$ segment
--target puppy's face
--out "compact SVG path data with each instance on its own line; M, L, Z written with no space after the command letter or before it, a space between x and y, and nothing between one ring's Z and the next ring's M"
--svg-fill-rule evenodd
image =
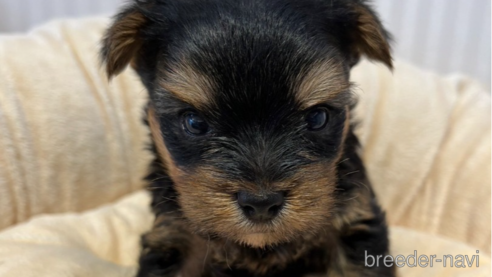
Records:
M183 214L194 231L206 237L216 237L257 247L261 247L289 241L325 227L336 204L336 168L343 150L344 137L348 129L350 98L349 70L362 53L392 66L385 34L375 16L365 5L351 1L296 1L280 0L274 1L254 0L158 1L136 2L125 10L108 31L103 52L110 76L120 71L131 61L150 93L148 117L155 144L175 187Z
M223 54L225 49L210 54L209 59L196 62L187 57L172 65L160 67L158 87L153 93L149 120L154 137L179 196L179 202L185 216L198 232L205 235L211 234L255 246L262 246L291 239L300 234L313 231L327 223L332 209L336 178L336 167L343 144L344 133L347 129L348 116L346 107L349 103L349 86L342 62L333 57L317 60L303 60L304 56L294 59L295 52L283 53L287 49L295 49L293 45L284 45L279 52L273 47L267 50L270 57L260 57L253 59L248 54L241 57L236 53L231 57ZM257 50L251 45L244 45L256 52L262 52L263 45Z

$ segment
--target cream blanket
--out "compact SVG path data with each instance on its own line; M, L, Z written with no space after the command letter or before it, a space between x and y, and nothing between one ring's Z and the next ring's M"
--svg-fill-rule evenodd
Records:
M148 207L148 196L143 192L131 193L145 185L141 182L151 155L144 150L148 132L141 122L141 113L146 94L135 76L129 71L108 84L97 63L98 41L107 19L88 19L51 23L27 35L0 37L0 230L0 272L0 276L131 276L135 269L139 235L149 228L152 219ZM419 255L475 255L479 249L480 267L460 269L435 264L433 268L400 268L400 276L490 276L490 149L490 94L474 81L460 76L440 77L397 61L394 74L379 66L363 61L352 73L361 99L354 117L361 121L358 133L363 145L362 155L380 200L387 212L391 230L393 255L410 255L416 249ZM79 214L73 214L103 205L107 206ZM57 214L37 217L25 222L38 214ZM112 202L127 195L120 203Z

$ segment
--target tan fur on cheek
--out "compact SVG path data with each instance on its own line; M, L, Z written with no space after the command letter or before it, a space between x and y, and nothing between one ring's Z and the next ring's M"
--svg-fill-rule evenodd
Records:
M298 173L292 177L292 180L285 180L290 183L300 183L291 189L287 197L287 207L286 211L295 214L292 217L293 222L291 224L302 229L322 218L324 219L331 214L330 210L333 204L333 195L336 184L336 170L335 170L335 162L328 164L322 163L306 166L300 169Z
M161 129L154 110L152 107L148 107L147 118L151 132L152 137L154 142L157 149L158 154L163 160L165 164L164 165L166 168L168 173L173 179L177 177L182 174L180 170L176 167L167 148L166 148Z
M238 184L233 183L225 179L219 177L220 173L212 168L203 167L194 169L192 174L184 174L179 176L175 184L175 188L179 195L180 206L186 217L190 219L190 223L197 232L205 234L212 233L224 234L236 229L241 215L235 202L234 193L239 190Z
M193 230L204 235L209 235L210 233L227 234L230 238L235 236L234 230L237 230L237 226L240 219L240 214L235 204L233 196L239 189L239 184L230 183L226 180L218 177L219 173L212 168L198 168L194 170L192 174L186 173L175 165L168 150L165 145L159 123L154 112L153 108L149 107L148 112L148 120L152 136L159 155L163 160L168 173L174 182L175 188L178 193L178 200L181 208Z

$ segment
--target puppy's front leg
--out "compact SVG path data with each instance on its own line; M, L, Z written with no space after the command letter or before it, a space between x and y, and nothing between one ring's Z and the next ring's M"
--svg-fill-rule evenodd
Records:
M190 252L193 236L184 228L184 224L178 219L161 215L157 217L154 227L150 232L142 236L142 251L139 262L139 269L137 277L172 277L181 276L180 271L186 258Z

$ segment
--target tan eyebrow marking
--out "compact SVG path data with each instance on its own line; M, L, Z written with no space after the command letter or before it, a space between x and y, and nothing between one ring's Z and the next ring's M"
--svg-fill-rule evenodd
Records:
M335 99L342 92L347 91L350 87L350 83L346 77L341 63L331 60L326 60L318 63L306 70L298 76L295 82L299 85L295 88L297 100L301 103L301 108L306 108Z
M209 106L213 103L213 96L216 86L215 81L204 75L197 70L193 69L193 67L183 62L179 67L169 69L161 71L161 73L164 77L158 81L158 85L174 95L177 98L197 108L203 108Z
M298 75L295 79L294 83L297 101L301 102L301 107L305 108L329 101L335 98L339 94L350 89L350 84L346 77L341 63L331 60L323 60L308 68ZM203 74L187 63L181 63L179 66L162 71L163 78L158 81L159 86L172 94L179 99L197 108L206 108L211 106L214 101L214 93L217 86L214 80Z

